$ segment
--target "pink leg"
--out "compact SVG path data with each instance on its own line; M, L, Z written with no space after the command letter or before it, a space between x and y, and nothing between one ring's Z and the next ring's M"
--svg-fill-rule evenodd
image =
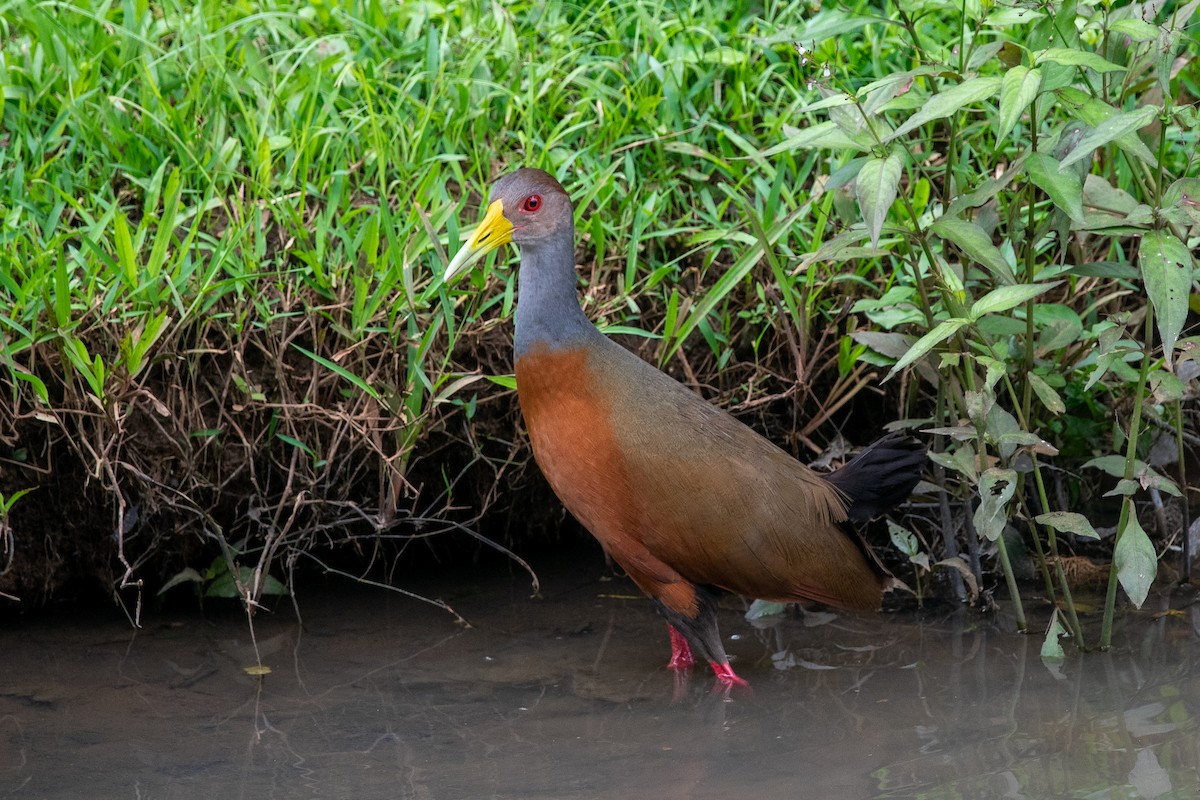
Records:
M694 664L694 660L689 643L683 635L678 632L674 626L668 625L672 651L668 667L674 670L681 670L690 669Z
M718 682L728 687L737 686L749 686L748 682L736 675L731 666L728 662L721 664L714 662L709 662L718 681Z

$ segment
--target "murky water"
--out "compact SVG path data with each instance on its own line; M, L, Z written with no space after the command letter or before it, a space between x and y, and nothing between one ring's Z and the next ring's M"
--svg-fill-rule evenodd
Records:
M246 622L235 614L151 615L137 633L115 612L57 614L0 622L0 797L29 798L521 798L1189 798L1200 796L1200 676L1195 609L1157 617L1153 608L1125 620L1113 653L1069 656L1056 672L1038 658L1041 636L1019 636L969 613L919 620L909 615L839 615L811 613L766 631L752 628L732 605L721 621L738 669L754 688L724 697L704 670L680 680L663 668L667 653L665 626L625 580L600 581L601 566L542 567L543 598L531 599L520 575L461 575L420 586L448 598L473 625L466 629L436 609L380 591L355 589L301 598L302 626L286 604L255 622L260 651L272 674L258 680L242 670L255 662Z

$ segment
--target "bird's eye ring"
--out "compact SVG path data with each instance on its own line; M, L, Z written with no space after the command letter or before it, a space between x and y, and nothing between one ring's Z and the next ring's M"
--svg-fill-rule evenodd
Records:
M527 197L523 202L520 208L524 212L530 213L535 212L541 207L542 199L540 195L535 194Z

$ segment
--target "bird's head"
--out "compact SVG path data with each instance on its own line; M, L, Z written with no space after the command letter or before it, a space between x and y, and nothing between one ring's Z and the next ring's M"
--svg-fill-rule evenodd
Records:
M530 245L559 236L573 237L573 211L571 201L560 183L542 169L522 168L504 176L492 185L491 200L483 220L447 267L444 278L447 282L465 271L487 253L509 242L522 246Z

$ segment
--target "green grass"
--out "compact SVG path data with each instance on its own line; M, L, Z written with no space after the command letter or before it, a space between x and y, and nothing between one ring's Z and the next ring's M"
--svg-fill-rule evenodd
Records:
M363 554L353 573L393 576L406 548L443 533L473 534L476 520L519 497L529 459L516 429L507 347L516 276L508 269L487 269L449 290L439 280L446 260L478 218L487 183L518 164L555 172L575 199L587 314L661 364L807 458L847 425L861 430L906 415L946 428L974 420L939 448L957 500L970 503L987 470L1012 467L1019 431L1086 458L1149 444L1137 423L1113 434L1108 407L1137 408L1164 372L1149 323L1117 341L1104 332L1111 311L1146 315L1136 244L1157 222L1071 235L1055 171L994 179L1030 153L1056 147L1070 121L1164 102L1154 48L1192 55L1168 81L1174 104L1148 168L1120 142L1104 142L1090 171L1136 203L1168 208L1174 179L1196 177L1196 28L1181 28L1172 40L1126 43L1128 7L1008 6L945 2L820 4L632 1L565 4L11 2L1 6L0 83L5 89L0 171L0 394L0 493L39 487L9 511L11 551L31 555L48 536L82 556L15 566L0 576L0 591L40 598L79 570L99 575L126 599L224 551L266 572L289 572L339 547ZM1007 40L1023 43L1014 63L1052 73L1061 91L1034 114L1000 91ZM1064 37L1076 51L1101 53L1123 65L1118 74L1038 59ZM940 541L949 510L899 549L915 557L954 549ZM981 90L947 113L900 127L963 83ZM909 350L914 369L876 398L880 378ZM1145 408L1182 431L1181 395ZM978 580L992 545L967 535L969 569ZM1065 509L1018 505L990 509L997 520ZM1049 295L1020 293L1051 278L1064 282ZM1173 228L1190 245L1186 217Z
M40 535L32 509L60 492L81 493L102 512L66 525L70 531L119 565L115 585L160 581L178 560L158 552L180 535L232 541L242 553L273 555L346 538L330 532L339 521L400 538L443 527L457 470L472 457L495 461L493 440L513 436L494 421L479 443L443 464L449 445L429 433L465 409L479 421L510 392L462 377L479 370L503 376L510 368L502 348L451 357L453 343L483 320L511 313L513 275L497 272L487 292L447 293L436 276L476 214L485 184L509 167L528 163L558 172L576 197L596 287L588 311L609 325L638 327L665 341L698 327L710 355L694 357L703 376L732 363L735 341L750 327L755 350L777 323L763 287L772 278L744 254L757 242L747 213L765 221L780 246L808 249L811 222L782 227L768 221L800 218L818 156L764 160L757 153L797 119L805 76L786 43L808 6L779 5L758 16L746 4L453 5L444 14L422 4L346 3L21 3L4 8L5 147L0 148L0 207L5 217L0 315L3 406L8 489L42 486L26 500L30 540ZM755 287L762 299L744 320L726 301ZM51 574L13 577L19 594L58 585ZM756 280L717 283L731 264ZM718 313L688 315L693 302ZM736 397L736 377L720 391Z

